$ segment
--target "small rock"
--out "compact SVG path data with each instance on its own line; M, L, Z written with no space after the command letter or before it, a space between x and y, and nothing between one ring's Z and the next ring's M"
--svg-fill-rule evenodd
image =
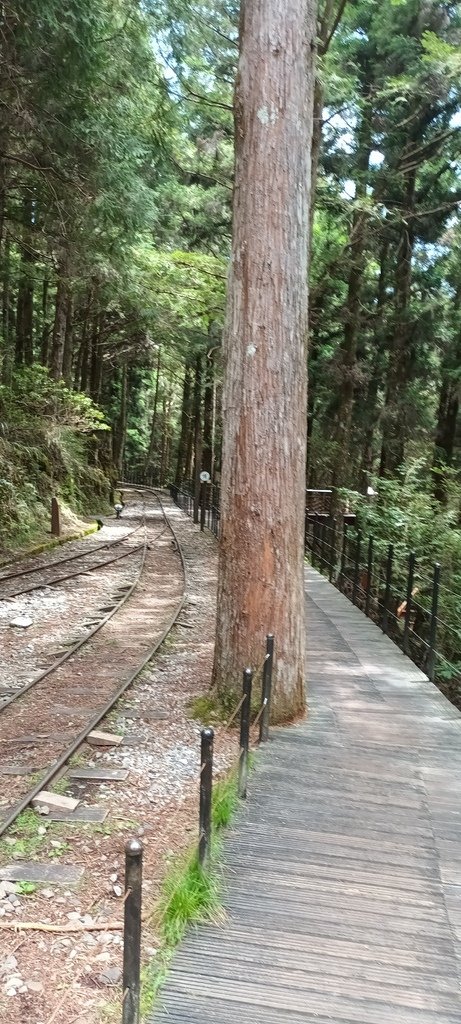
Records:
M1 884L2 888L6 894L16 894L17 890L17 885L13 882L4 880Z
M113 888L113 892L116 897L119 898L122 896L122 891L123 893L122 887L119 885L114 885Z
M14 971L18 964L17 958L12 955L9 955L0 967L0 977L4 977L10 971Z
M54 894L54 891L50 889L43 889L42 891L41 889L41 894L45 899L49 899L53 898Z
M98 975L98 980L103 984L107 986L115 985L119 983L122 977L122 970L118 967L107 967L102 973Z
M110 875L110 881L113 883L117 882L118 878L118 874L119 873L115 872L114 873Z
M17 992L16 989L12 988L7 988L6 991L6 995L9 996L16 996Z
M77 911L73 911L66 914L67 917L69 921L74 922L79 921L80 919L80 915Z
M36 804L35 809L40 815L44 816L49 815L50 811L49 807L46 805L37 805Z
M43 983L39 981L28 981L26 984L29 991L37 993L43 991Z
M40 826L37 830L37 834L41 836L45 836L47 832L47 830L45 826Z
M24 628L24 629L29 627L33 624L33 620L29 617L25 616L18 616L9 623L10 627Z

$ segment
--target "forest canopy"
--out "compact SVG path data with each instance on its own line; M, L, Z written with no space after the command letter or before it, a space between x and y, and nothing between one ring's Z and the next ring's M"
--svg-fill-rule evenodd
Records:
M156 484L192 478L197 467L220 473L221 344L231 233L233 170L233 92L238 50L238 4L222 0L141 2L122 0L6 0L1 13L0 134L1 413L3 444L9 445L10 405L23 372L42 374L91 401L112 431L112 456L119 474L124 464L148 472ZM459 402L461 339L460 125L461 35L459 4L426 0L322 0L318 14L318 48L313 133L309 341L308 485L343 486L363 492L376 477L401 479L417 462L422 486L439 501L459 510ZM22 476L9 449L10 476Z

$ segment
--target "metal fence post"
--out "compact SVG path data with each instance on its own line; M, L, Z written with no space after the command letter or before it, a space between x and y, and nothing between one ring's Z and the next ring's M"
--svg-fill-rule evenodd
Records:
M209 859L211 842L211 819L212 797L213 755L214 732L213 728L206 728L201 730L201 757L199 819L199 838L198 855L199 863L202 868L206 865Z
M416 560L415 552L411 552L409 556L406 601L403 640L403 650L406 655L409 655L409 638L410 622L412 607L412 602L415 564Z
M331 520L330 533L330 552L329 575L329 581L331 584L332 580L336 561L336 521L334 516Z
M371 593L373 566L373 536L370 534L368 544L367 571L366 603L365 604L365 613L369 618L370 610Z
M314 513L313 525L312 534L312 567L315 567L316 548L317 540L317 528L318 522L317 517L317 513Z
M356 606L359 576L359 572L361 551L361 545L362 535L360 530L358 530L356 536L354 571L352 601L352 603Z
M340 575L339 580L340 587L343 585L345 570L346 551L347 539L347 524L343 518L343 533L341 555Z
M382 622L382 631L387 634L388 630L388 615L392 578L393 559L394 549L392 544L389 544L386 566L386 576L385 591L383 611Z
M429 637L429 647L427 665L427 673L430 680L434 682L436 661L435 654L435 649L437 629L438 604L439 596L440 577L441 569L440 562L434 564L433 576L431 613Z
M241 799L246 798L247 792L248 766L250 721L252 684L253 674L252 670L248 668L243 671L243 701L241 711L240 736L240 756L239 763L238 794Z
M320 559L321 569L325 568L325 527L326 525L323 519L320 523Z
M123 980L123 995L122 1024L139 1024L140 1014L140 982L141 936L142 882L142 862L143 850L142 843L135 838L127 842L125 849L125 888L124 921Z
M266 658L263 669L262 686L262 702L263 708L260 721L260 726L259 743L266 742L269 736L270 708L272 684L273 658L274 656L274 636L270 633L266 638Z
M202 481L200 485L200 530L203 532L205 528L206 504L206 483Z

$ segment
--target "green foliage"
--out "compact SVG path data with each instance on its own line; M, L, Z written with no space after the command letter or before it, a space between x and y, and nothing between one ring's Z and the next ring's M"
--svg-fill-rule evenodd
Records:
M49 528L50 500L56 494L76 512L82 514L105 510L108 496L108 480L100 466L90 466L88 460L93 439L101 437L107 427L100 412L86 396L73 394L60 382L53 382L41 366L15 372L9 386L0 385L0 456L2 467L0 482L0 550L38 538Z

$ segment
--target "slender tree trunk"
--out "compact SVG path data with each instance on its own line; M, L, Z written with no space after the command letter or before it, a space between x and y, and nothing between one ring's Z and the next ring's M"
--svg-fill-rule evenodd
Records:
M182 401L180 434L177 453L175 479L175 485L178 487L182 484L185 478L185 469L187 453L187 441L190 431L191 409L191 378L189 365L186 362L184 377Z
M49 284L49 278L47 273L45 272L42 285L42 323L41 346L41 353L40 357L41 365L45 367L48 365L49 353L50 328L48 321L48 306Z
M387 260L388 252L388 240L382 244L380 260L380 270L378 282L373 333L373 355L370 374L364 404L364 416L365 426L362 456L362 470L364 486L368 486L371 475L373 471L375 458L374 443L375 432L379 417L378 396L382 380L385 338L383 328L383 316L386 299Z
M171 394L165 388L162 401L162 440L160 466L160 483L162 486L168 481L169 467L170 433Z
M447 477L445 471L453 466L461 392L460 370L461 364L461 334L458 330L457 335L444 356L441 369L441 382L437 417L433 463L433 488L436 499L445 504L447 500ZM454 310L457 315L461 304L461 286L457 291L453 304Z
M55 303L55 314L50 357L50 368L51 376L56 380L60 380L62 377L64 350L66 330L69 291L68 268L68 257L65 251L61 258L59 266Z
M214 375L214 364L213 351L206 356L205 367L204 396L203 403L203 436L202 469L210 474L211 480L213 476L213 419Z
M362 86L364 108L358 134L358 146L356 188L356 204L353 214L349 242L350 262L347 299L344 314L344 332L339 354L338 391L336 413L335 448L332 472L332 486L351 485L351 454L350 449L352 417L357 375L357 348L359 335L362 285L366 259L366 250L368 215L364 208L368 179L368 172L371 147L371 126L370 85L367 80L368 68L363 71L365 80Z
M113 432L113 460L119 477L123 476L122 475L127 423L128 399L128 371L126 363L121 370L121 382L119 412Z
M90 288L88 292L83 315L80 342L75 370L74 385L76 390L85 391L87 386L88 376L88 332L92 301L92 289Z
M21 259L20 263L16 321L16 353L15 360L18 365L24 364L31 366L34 360L33 343L33 300L34 294L33 271L35 259L31 247L32 213L32 201L29 197L23 204L23 243L21 247Z
M66 321L63 356L62 375L65 383L70 389L72 382L72 368L74 340L73 327L74 305L72 293L69 288L67 299Z
M235 100L236 156L233 241L224 350L222 508L214 679L219 691L239 690L242 667L260 664L266 632L275 633L277 650L273 712L278 722L302 712L305 704L304 520L307 401L306 397L309 200L314 76L313 61L316 33L314 4L309 0L244 0L241 18L240 57Z
M5 237L4 254L3 289L2 294L2 322L3 344L3 355L2 378L3 382L8 385L11 383L11 377L13 365L13 354L11 341L10 322L10 237L7 230Z
M389 361L385 405L383 412L383 436L380 466L380 476L393 475L404 460L405 444L411 429L408 411L405 407L405 397L407 388L412 376L415 353L412 343L412 327L410 306L412 275L412 261L414 241L414 224L413 217L415 201L416 172L412 169L407 176L405 203L405 216L402 222L399 244L397 252L394 294L394 324L392 333L389 339Z
M198 522L199 516L200 490L200 473L202 469L202 445L203 441L202 430L202 357L197 353L195 368L194 397L194 522Z
M101 312L94 317L91 339L91 356L89 389L92 400L97 404L100 400L102 381L103 359L103 339L105 319L105 313Z
M161 346L158 347L154 398L151 425L149 446L147 456L145 463L145 471L148 471L152 466L156 444L156 440L158 413L158 404L160 380L161 368Z

